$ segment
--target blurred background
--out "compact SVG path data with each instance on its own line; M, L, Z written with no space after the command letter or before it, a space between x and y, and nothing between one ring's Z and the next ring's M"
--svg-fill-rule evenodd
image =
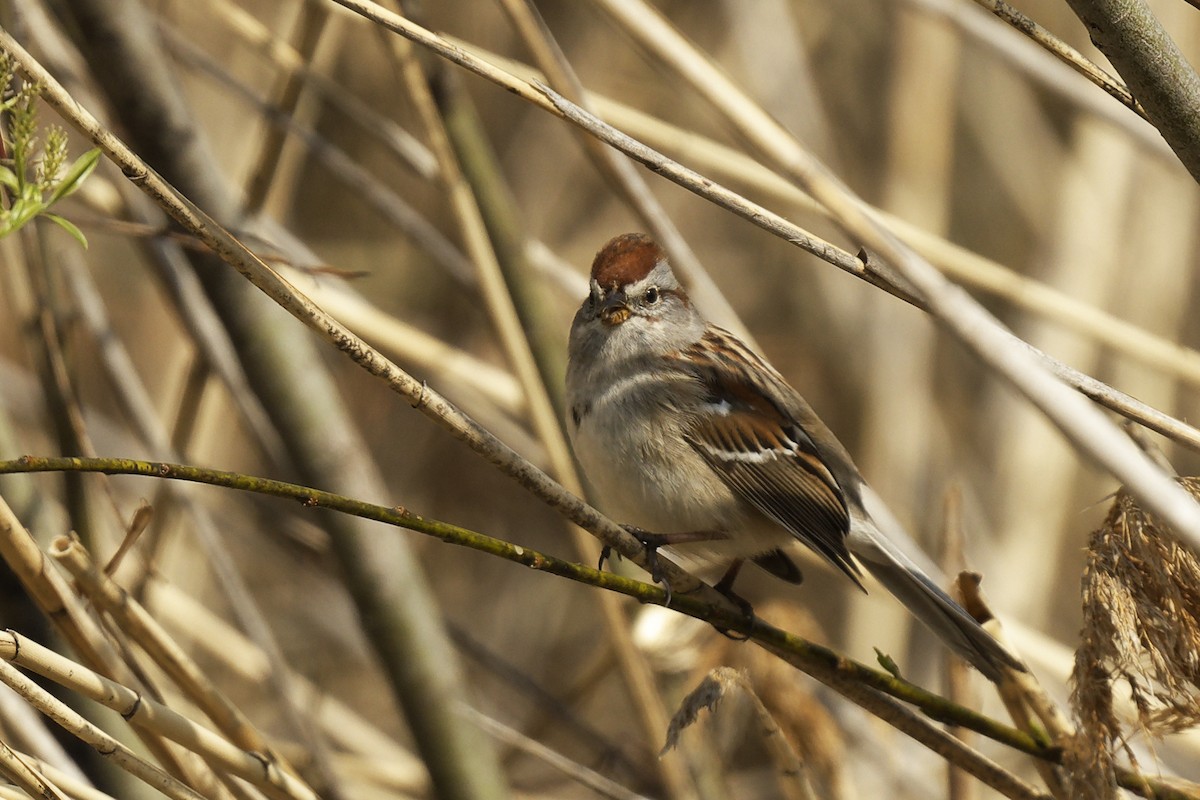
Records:
M658 2L657 9L867 201L951 247L923 248L1017 334L1056 358L1183 421L1197 417L1200 327L1190 309L1197 287L1197 186L1149 125L968 0L757 0L753 2ZM163 55L154 78L175 81L178 101L212 156L210 175L242 214L220 220L338 318L540 466L550 465L471 261L426 130L387 33L328 2L155 1L141 7ZM1101 523L1117 483L1082 460L1040 415L913 308L639 167L648 185L763 354L806 396L926 552L941 559L947 526L961 529L963 553L1016 645L1060 701L1080 629L1079 584L1088 534ZM311 482L263 390L229 385L190 320L207 295L186 292L164 260L198 250L137 202L108 163L60 210L89 237L87 252L49 223L0 244L0 457L70 452L59 390L68 385L95 454L150 458L145 431L116 387L136 376L157 419L187 463ZM237 671L206 615L235 625L235 602L195 532L194 507L203 507L291 667L399 748L414 746L330 540L329 517L282 501L202 487L177 500L148 479L44 476L0 478L0 491L42 543L75 528L101 563L112 555L142 498L157 514L117 574L260 726L290 742L289 720L259 678ZM596 590L380 524L370 536L408 541L466 670L470 705L647 797L686 796L664 771L606 629ZM438 93L464 92L495 158L534 284L529 331L545 364L563 365L567 334L593 254L614 234L647 228L596 169L567 125L494 85L420 53ZM295 348L298 374L327 372L382 481L325 487L580 561L564 520L280 310L266 309ZM668 711L710 665L747 667L809 758L821 796L944 797L944 764L920 747L745 645L621 603ZM729 151L759 158L708 103L630 37L600 3L538 2L538 9L603 114L626 132L853 253L860 248L776 178L738 162ZM945 653L881 588L865 597L810 558L803 587L784 586L748 569L738 587L766 619L871 664L879 647L911 678L939 689ZM128 134L95 72L108 45L92 41L79 3L30 1L1 21L119 136ZM704 797L779 797L744 715L723 711L679 759ZM532 60L500 3L444 2L411 9L420 24L507 59ZM421 766L362 751L333 734L334 769L353 797L430 796ZM514 744L494 744L516 797L599 797ZM1200 13L1180 0L1158 0L1152 7L1194 64L1200 57ZM1103 65L1065 3L1027 0L1019 8ZM1198 780L1196 748L1185 741L1160 749L1165 769ZM11 580L3 614L46 639ZM1197 453L1150 435L1181 475L1197 473ZM62 380L47 378L43 311L53 318ZM1024 776L1035 776L1026 759L986 745L984 750ZM118 343L131 372L116 374L104 349ZM253 347L217 322L207 335Z

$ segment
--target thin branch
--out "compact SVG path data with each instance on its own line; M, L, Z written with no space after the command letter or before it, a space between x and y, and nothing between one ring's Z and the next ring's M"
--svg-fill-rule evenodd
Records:
M981 6L1019 32L1027 36L1051 54L1138 115L1149 121L1145 110L1125 85L1110 75L1074 48L1032 19L1003 0L974 0Z
M1146 152L1173 165L1179 161L1156 129L1144 119L1130 114L1125 106L1112 103L1110 98L1096 92L1082 80L1077 72L1028 38L1014 31L1009 35L997 35L996 23L985 10L959 0L904 0L909 4L952 26L983 52L996 57L1013 72L1027 77L1038 88L1047 90L1068 103L1071 107L1107 123L1125 134Z
M7 50L26 73L44 86L43 98L93 141L122 168L126 175L175 219L280 306L299 319L373 375L384 381L392 390L409 399L413 405L549 505L585 529L590 530L627 559L645 564L645 548L635 537L569 492L448 402L424 382L416 380L357 337L346 326L326 314L247 249L244 244L184 198L136 154L73 100L57 81L5 31L0 28L0 49ZM698 591L716 604L729 601L668 561L661 562L665 576L677 592ZM519 82L533 96L541 97L540 104L549 106L550 101L535 89ZM388 18L412 27L412 23L389 12Z
M979 303L896 236L873 209L869 207L808 150L688 42L661 14L640 0L595 0L650 52L673 69L792 180L826 208L846 233L880 255L925 304L925 310L996 374L1018 390L1054 424L1077 451L1096 460L1199 551L1200 547L1200 505L1094 406L1066 385L1031 350L1030 346L1008 331ZM574 119L592 117L559 98L558 107ZM1200 78L1192 115L1200 123ZM1200 143L1197 139L1197 169L1200 176Z
M710 174L701 174L676 163L627 136L581 118L577 123L681 186L741 216L769 232L919 308L924 308L916 298L890 283L891 277L875 273L877 265L869 259L864 266L856 256L802 229L773 212L725 189L710 178L716 176L763 191L782 203L829 216L829 212L798 187L743 153L596 94L592 96L607 123L705 167ZM1129 323L913 225L875 209L902 238L958 281L1082 332L1113 349L1149 363L1165 373L1200 385L1200 353ZM1200 451L1200 431L1034 348L1030 348L1058 377L1095 402L1189 448ZM517 75L536 84L538 76L526 65L449 38L455 45L480 58L492 59Z
M290 499L312 508L327 508L433 536L447 543L487 553L530 568L629 596L641 602L659 605L744 635L904 731L984 779L992 775L990 762L901 706L885 701L884 694L917 707L927 718L968 728L1016 750L1058 764L1062 751L1040 744L1032 737L888 673L865 666L829 649L779 629L759 619L748 620L740 609L733 608L721 598L712 601L698 593L668 595L661 587L603 572L444 522L423 517L400 507L385 507L294 484L190 466L122 459L26 458L0 462L0 474L75 470L189 481ZM1183 798L1188 796L1164 782L1126 770L1118 773L1123 785L1156 798Z
M1200 384L1200 353L1147 331L895 217L879 212L901 237L955 279L968 286L1043 315L1190 383ZM781 202L828 215L828 211L795 186L746 155L704 137L669 124L599 95L589 94L605 119L665 150L674 150L729 182L745 184L769 193ZM1033 350L1057 376L1095 402L1189 448L1200 451L1200 431L1041 352ZM865 275L857 257L782 220L775 228L766 229L907 302L922 305L884 280L872 279L874 264L867 263ZM493 61L527 82L539 79L530 67L447 36L447 41L467 52ZM703 176L685 170L682 176L665 176L712 201L706 190L713 184ZM741 214L757 224L774 215L746 201ZM357 188L358 194L369 199L389 189L369 186ZM329 164L335 175L353 181L353 175ZM253 100L237 82L230 84L240 96ZM299 136L294 120L274 120L278 124L286 124ZM319 161L329 144L324 144L312 152ZM270 109L259 101L252 102L273 120ZM179 41L181 53L196 49L192 45ZM804 234L808 240L795 241Z
M680 275L690 294L715 322L732 331L748 343L754 345L752 334L702 265L694 252L647 183L630 162L596 139L580 131L577 137L593 166L618 193L670 256L674 269ZM521 39L546 77L546 82L570 101L590 111L589 100L576 73L531 0L500 0Z
M1141 0L1068 0L1068 4L1083 23L1092 41L1109 60L1144 107L1148 118L1160 132L1182 163L1196 180L1200 181L1200 78L1146 3Z
M669 598L664 588L570 562L451 524L418 515L400 506L385 507L296 484L186 465L120 459L41 458L28 456L0 463L0 474L73 470L181 480L294 500L309 508L327 508L436 537L442 541L493 555L524 566L624 594L644 603L662 605L704 621L745 634L806 664L816 664L920 707L929 716L962 725L1024 752L1050 758L1054 755L1031 738L889 674L854 662L832 651L785 632L757 619L749 622L741 611L724 602L713 603L693 594L672 593ZM109 611L123 614L123 593L113 585L117 595L99 594ZM134 603L129 613L136 613L138 626L153 625L146 612Z

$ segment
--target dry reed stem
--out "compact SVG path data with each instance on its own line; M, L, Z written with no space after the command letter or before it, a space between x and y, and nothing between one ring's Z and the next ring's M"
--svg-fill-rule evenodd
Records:
M18 753L18 756L29 764L51 781L73 800L115 800L112 796L97 789L80 776L70 774L54 765L26 753Z
M7 743L0 741L0 774L2 774L31 797L43 800L67 800L60 790L23 757L9 747Z
M179 714L143 693L111 680L13 631L0 632L0 658L21 666L115 711L131 724L148 729L195 752L211 765L263 788L272 798L316 800L316 794L296 778L262 755L245 751L233 745L226 739Z
M256 644L181 589L159 578L148 583L148 598L156 616L164 625L173 629L175 638L191 645L206 657L213 659L242 680L246 686L256 686L266 680L272 667L271 661ZM315 708L314 715L327 735L343 749L359 754L362 758L389 764L404 790L419 795L429 792L428 776L422 763L410 751L337 698L326 695L319 685L293 674L304 705Z
M1058 322L1120 352L1195 385L1200 385L1200 352L1131 324L1093 305L949 241L943 237L876 208L901 237L950 276L971 287ZM778 201L827 216L829 212L800 189L742 152L595 92L585 91L581 108L593 103L599 117L662 151L687 160L714 177L762 191ZM212 6L252 48L264 47L279 64L290 69L299 69L299 56L263 26L225 0L212 0ZM356 109L355 118L364 120L381 144L403 141L403 147L391 147L404 162L418 161L418 173L431 181L437 169L424 165L434 157L420 145L396 134L385 119L369 108ZM544 75L527 64L447 35L446 40L528 81L545 80ZM311 72L307 76L332 104L348 100L343 88ZM359 195L369 200L376 190L360 190ZM334 171L345 180L354 180L341 169ZM1192 445L1200 449L1200 437Z
M174 800L205 800L203 796L159 768L139 757L126 747L46 692L4 660L0 660L0 680L22 696L32 705L55 721L69 733L96 750L99 754L147 784Z
M77 540L61 537L51 545L51 555L69 570L89 599L107 612L130 640L136 642L175 683L184 695L204 711L223 734L244 750L262 754L265 761L272 762L277 758L274 749L246 716L213 685L206 674L143 607L113 580L98 570L83 547Z
M291 314L307 324L367 371L386 382L392 390L410 399L413 405L541 499L579 525L600 536L601 540L635 563L644 564L645 549L636 538L570 493L448 402L440 394L400 369L307 299L198 208L187 202L139 157L74 101L61 85L6 32L0 29L0 48L8 51L26 72L46 86L43 97L125 169L132 180L187 229ZM661 562L666 577L678 592L694 592L719 605L729 601L668 561ZM387 13L388 18L403 25L412 25L402 18ZM528 91L549 105L550 101L530 87Z
M1094 458L1200 550L1200 504L1184 492L1093 405L1073 391L1031 352L1028 345L1007 331L990 313L892 233L881 218L794 138L687 42L664 17L640 0L594 0L622 22L623 28L658 58L675 70L804 190L828 208L842 229L876 252L914 288L928 312L997 375L1017 389L1055 425L1075 449ZM569 108L573 121L581 122L589 116ZM560 111L568 111L560 101Z
M1027 665L1024 671L1008 670L997 687L999 697L1017 728L1040 740L1047 739L1043 731L1048 732L1048 744L1061 747L1072 736L1073 730L1062 713L1052 701L1032 670ZM994 637L1012 653L1019 653L1004 634L1003 626L993 613L982 592L979 574L964 571L958 574L956 587L968 612L985 626ZM1069 796L1064 781L1061 766L1048 761L1037 761L1034 765L1052 796L1060 800L1068 800Z
M459 160L467 155L460 152L461 139L448 124L434 99L427 74L415 54L415 47L404 38L388 37L400 62L401 75L414 102L439 165L440 182L448 194L460 235L476 268L484 301L508 359L526 398L529 421L548 454L551 474L571 494L583 496L583 485L577 473L558 414L553 407L546 383L560 376L542 374L515 302L516 287L511 286L489 237L480 204L464 174ZM618 656L622 676L631 692L635 711L647 734L652 736L666 724L667 715L653 677L631 641L627 618L616 596L607 593L600 602L606 632ZM696 789L676 759L666 759L657 764L671 797L681 800L696 796ZM573 541L582 560L589 561L596 556L594 542L580 529L571 525Z
M965 284L1056 320L1109 346L1194 383L1200 384L1200 353L1155 335L1063 293L887 214L882 215L907 242L949 274ZM688 131L682 130L598 95L587 95L595 100L604 117L669 152L682 150L697 163L732 182L753 184L781 200L829 214L805 193L746 156ZM1159 433L1200 451L1200 431L1049 357L1034 350L1058 376L1091 399ZM854 256L806 233L812 244L806 247L816 255L895 294L895 289L870 277L871 264L865 273ZM476 54L530 80L537 80L537 75L525 65L449 36L445 40L466 52ZM334 174L345 174L351 165L338 165ZM371 189L363 194L369 200L380 192ZM703 187L689 187L703 194ZM320 157L324 148L314 151ZM261 41L259 33L252 41Z
M946 575L960 574L959 585L965 560L962 512L962 491L956 486L951 486L943 493L942 527L938 558L939 566ZM970 707L978 707L978 695L970 672L965 664L948 653L945 662L945 678L946 696L953 702ZM969 781L964 773L952 765L948 765L947 786L947 800L975 800L977 784ZM973 732L952 724L947 726L947 730L966 744L974 746L977 738ZM1018 653L1008 641L1000 640L1009 653ZM1005 681L998 687L1002 693Z

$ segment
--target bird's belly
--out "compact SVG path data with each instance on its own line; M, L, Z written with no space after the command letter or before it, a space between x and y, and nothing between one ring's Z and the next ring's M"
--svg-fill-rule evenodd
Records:
M719 534L718 538L690 543L675 548L703 561L724 561L765 552L795 540L792 535L739 498L683 436L683 432L668 418L660 425L647 427L647 436L630 436L616 442L610 437L600 444L600 431L614 428L585 419L573 437L576 454L597 495L600 508L616 521L653 533L700 532Z

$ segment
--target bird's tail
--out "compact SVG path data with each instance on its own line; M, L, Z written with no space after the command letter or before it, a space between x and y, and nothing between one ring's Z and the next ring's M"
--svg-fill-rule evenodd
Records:
M1021 662L977 623L973 617L936 584L920 566L897 546L871 520L856 520L847 542L853 554L868 571L915 616L950 647L992 681L997 683L1004 667L1025 670Z

